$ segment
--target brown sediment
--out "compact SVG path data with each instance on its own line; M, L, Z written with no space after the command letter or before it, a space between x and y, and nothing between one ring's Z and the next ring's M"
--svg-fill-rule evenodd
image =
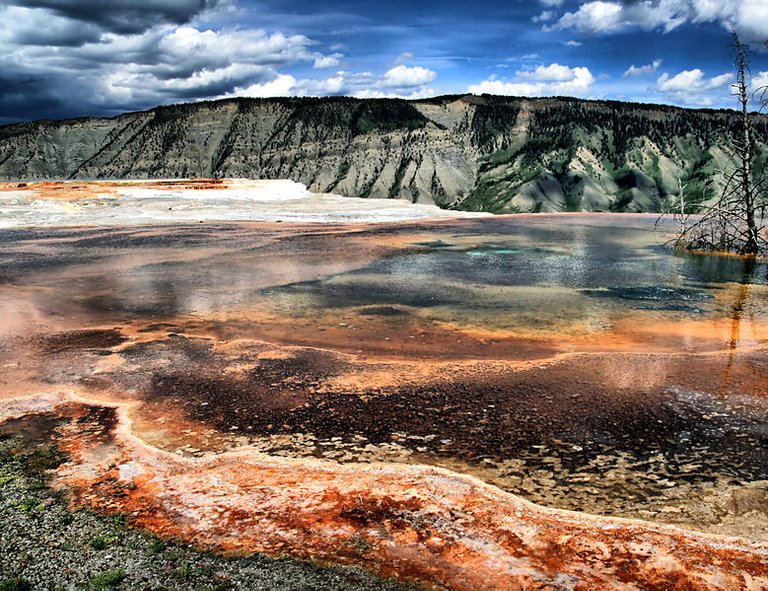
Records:
M204 190L212 190L226 188L231 184L225 179L201 178L193 178L189 179L172 179L155 181L141 182L142 188L168 188L181 189Z
M766 536L731 512L729 498L767 479L760 425L768 420L768 404L763 387L768 379L764 350L742 351L729 360L730 353L684 354L638 353L567 354L525 361L374 357L243 339L228 340L210 334L211 324L176 321L160 325L136 323L119 328L120 342L110 349L51 350L25 391L39 391L55 384L78 389L88 400L131 401L134 433L152 445L188 456L203 456L249 446L269 455L332 460L345 463L382 461L439 465L482 478L504 489L548 506L628 517L640 517L733 535L748 531L753 540ZM730 363L732 376L725 390L713 392L712 382L724 379Z
M371 313L367 305L358 309L320 310L310 316L294 317L279 314L263 308L241 308L219 315L215 322L201 321L196 327L220 339L245 338L257 339L280 345L313 347L378 358L400 359L411 358L454 360L480 359L518 361L544 359L567 353L628 353L649 351L668 354L721 352L733 339L734 321L730 318L707 318L696 320L685 318L665 318L651 314L633 317L619 316L611 318L610 330L562 332L557 334L550 330L512 329L486 329L454 322L434 321L421 312L402 307L387 307L388 313ZM738 349L761 348L768 344L768 324L746 320L740 323L741 337Z
M81 349L108 349L125 342L126 338L117 329L90 329L59 332L40 337L35 344L43 354L52 354Z
M505 363L417 364L420 374L395 363L361 363L326 355L340 373L307 372L301 349L283 350L278 363L263 354L258 362L234 372L218 371L215 355L206 360L211 372L161 371L147 387L144 408L181 410L191 419L223 433L234 434L269 454L322 457L341 461L380 460L458 466L510 490L549 505L595 512L652 517L723 532L721 508L710 498L697 504L712 508L704 515L689 511L692 494L707 496L717 480L746 481L765 478L759 426L768 413L762 385L766 369L759 364L763 354L738 358L743 379L730 385L740 398L704 394L712 379L726 370L726 356L602 355L576 355L513 367Z
M768 547L744 541L706 536L642 522L588 516L538 507L466 476L421 466L341 465L322 462L281 460L247 453L230 453L211 459L184 459L147 447L131 435L124 410L87 405L60 396L58 405L47 399L47 412L57 416L52 433L40 434L52 438L69 459L57 469L56 483L70 492L73 502L127 515L130 523L165 536L174 536L209 549L242 554L259 551L325 561L362 564L378 572L420 582L434 589L623 589L630 585L640 589L759 589L768 587ZM4 417L25 415L20 403L16 409L2 409ZM40 401L28 400L28 412L40 407Z

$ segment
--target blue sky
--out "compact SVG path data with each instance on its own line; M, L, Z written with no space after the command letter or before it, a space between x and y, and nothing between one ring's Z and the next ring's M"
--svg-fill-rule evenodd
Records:
M734 30L752 46L752 71L755 87L768 83L768 0L509 0L381 1L339 0L0 0L0 123L34 119L116 114L163 104L236 96L313 96L326 95L422 97L472 92L527 96L560 95L660 103L694 107L732 107L733 58L729 30Z

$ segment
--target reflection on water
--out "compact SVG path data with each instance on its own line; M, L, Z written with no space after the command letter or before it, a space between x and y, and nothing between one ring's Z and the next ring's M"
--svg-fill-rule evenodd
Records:
M433 463L472 473L528 498L548 505L742 531L746 517L728 510L730 495L768 481L768 359L765 355L767 264L728 257L678 255L658 247L665 239L653 231L653 218L640 216L545 215L369 227L299 226L229 226L82 230L14 231L0 258L1 360L20 389L67 385L103 396L141 400L135 425L152 443L194 454L248 443L270 454L319 457L341 461L387 461Z
M356 309L384 304L407 306L428 320L496 330L512 330L526 334L563 333L571 335L602 332L608 337L617 323L647 311L648 321L655 323L704 317L718 319L731 313L734 284L761 284L753 294L757 307L749 313L763 317L759 304L765 293L766 264L754 262L745 281L745 262L736 258L674 254L659 247L660 237L647 228L624 227L619 223L608 228L582 223L572 217L569 224L553 227L551 223L509 222L503 226L493 220L473 223L470 227L443 233L440 238L414 242L407 249L342 274L326 274L314 281L283 285L263 291L270 305L281 312L298 316L330 309Z
M549 215L539 219L474 220L466 223L371 232L369 242L351 235L345 244L359 244L349 251L329 236L307 232L282 237L279 232L245 232L229 225L213 232L194 227L177 232L124 231L115 233L96 231L18 231L0 261L0 275L11 285L33 285L57 290L57 298L82 306L84 313L111 313L117 319L150 315L207 314L260 304L293 316L324 314L327 310L347 309L356 313L366 306L402 306L434 322L448 322L478 327L525 332L612 330L616 318L649 311L654 320L729 316L738 307L740 315L759 322L768 272L765 264L731 257L678 255L658 247L662 238L636 219L611 220L609 226L597 224L593 218L568 217L557 225ZM379 234L398 246L371 248ZM736 285L754 285L754 289L742 295ZM426 238L409 240L409 232Z
M752 258L725 256L687 255L680 255L684 262L682 272L688 281L707 284L718 283L758 284L765 285L768 281L768 267L764 261L758 261Z

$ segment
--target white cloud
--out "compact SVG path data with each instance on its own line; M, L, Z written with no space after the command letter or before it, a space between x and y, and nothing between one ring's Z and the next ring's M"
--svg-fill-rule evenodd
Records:
M267 82L252 84L243 88L237 88L233 91L221 96L220 98L245 97L266 97L289 96L293 95L298 82L293 76L284 74L279 74L275 79Z
M295 87L295 94L302 96L350 95L353 95L356 87L374 83L375 78L372 73L368 72L358 73L352 73L341 70L323 79L309 79L301 80Z
M234 6L233 0L112 0L95 5L93 0L0 0L0 21L15 25L0 28L0 111L21 118L109 114L177 102L238 95L256 96L283 95L302 90L302 82L287 74L284 70L305 61L318 69L339 68L343 53L324 54L315 49L316 42L306 36L263 31L245 26L221 29L204 25L207 18L215 21ZM330 76L323 82L332 92L334 77Z
M111 100L148 102L154 94L156 102L220 96L239 88L270 89L277 82L286 83L277 72L276 68L312 58L307 48L310 42L305 36L268 35L262 31L246 30L216 32L182 25L159 36L145 41L145 47L141 47L141 39L136 39L144 53L152 53L152 64L123 59L124 53L106 50L112 57L112 65L103 64L100 70L95 70L94 75L104 80L102 102L107 103ZM110 39L116 50L133 40L121 37ZM85 46L83 53L92 50L101 57L105 55L105 49Z
M393 67L383 75L377 75L371 72L353 72L340 70L322 79L297 79L289 75L280 74L271 80L236 89L232 92L223 94L222 98L237 96L252 96L256 97L277 96L316 96L343 95L361 98L401 98L412 99L433 96L437 93L426 85L437 77L434 71L418 66L410 67L402 66Z
M340 61L343 55L339 53L334 54L325 56L317 56L314 61L313 68L318 69L325 69L336 68L340 65Z
M531 18L532 22L536 23L541 22L546 22L552 20L557 14L551 10L547 10L540 13L540 14Z
M179 70L226 67L232 64L247 64L263 66L281 65L311 58L306 46L311 43L309 39L300 35L288 36L278 33L269 35L259 30L216 31L210 30L202 31L190 26L183 26L177 28L162 38L158 45L160 53L158 62L170 65L173 70Z
M356 91L351 95L357 98L365 99L368 98L399 98L409 100L413 100L432 97L436 94L436 90L426 87L405 91L395 92L387 91L383 91L372 88L368 88Z
M764 0L693 0L694 8L694 22L720 22L727 28L736 30L748 41L757 41L761 42L768 37L768 3Z
M575 47L580 47L584 44L583 43L575 40L569 40L564 43L565 46L570 47L577 48Z
M668 33L686 22L701 23L712 22L737 31L748 41L760 41L768 37L768 2L764 0L591 0L580 5L577 10L564 13L554 25L545 28L549 30L572 28L587 34L615 32L630 27L637 27L647 30L660 29Z
M428 84L434 80L437 75L435 71L419 66L409 67L401 64L390 69L386 73L382 82L383 86L390 88L411 88Z
M768 71L762 71L752 77L752 89L762 89L768 87Z
M665 73L658 79L657 84L658 88L664 92L674 92L692 90L709 90L721 87L728 83L733 79L733 75L728 73L724 74L708 79L705 78L703 72L699 69L688 70L683 71L672 77Z
M662 74L657 80L656 87L661 93L677 102L692 105L712 105L725 88L734 81L734 75L726 73L706 79L703 72L699 69L683 71L671 77L666 73Z
M542 81L555 81L560 82L572 80L576 77L576 70L564 65L554 63L548 66L539 65L534 71L518 71L517 74L520 78Z
M567 12L560 19L554 28L562 29L573 28L586 33L606 32L620 29L624 23L622 14L623 8L620 4L613 2L606 2L599 0L584 4L575 12Z
M278 70L302 61L311 62L318 67L337 67L342 54L323 55L309 49L314 43L305 36L266 32L254 29L214 30L185 25L160 24L144 32L127 34L104 32L91 39L73 34L67 17L50 15L57 38L72 37L72 43L53 48L47 45L17 42L18 35L28 36L28 32L19 27L11 34L6 27L0 34L0 71L19 80L20 89L31 77L44 75L46 100L88 106L90 113L119 111L189 100L239 95L259 96L288 94L297 81ZM0 9L0 19L27 9L12 6ZM27 24L41 25L36 18L26 20ZM37 17L43 12L31 11Z
M540 0L541 4L552 7L559 6L566 0Z
M468 87L468 92L476 94L491 94L517 96L550 96L555 95L586 96L590 94L595 78L587 67L570 67L554 63L548 66L539 66L533 71L524 70L516 72L514 79L509 81L502 80L492 77L482 82Z
M622 77L640 77L655 74L658 70L662 63L662 60L654 60L651 64L640 66L631 65L624 73Z
M333 94L337 95L342 94L362 98L421 98L436 94L427 85L437 77L436 72L420 66L407 67L401 64L390 69L382 76L378 76L370 72L359 73L342 71L337 72L332 76L323 80L307 80L302 82L299 94L315 96Z
M753 76L751 88L754 97L753 108L759 108L763 105L763 111L768 105L768 71L762 71Z

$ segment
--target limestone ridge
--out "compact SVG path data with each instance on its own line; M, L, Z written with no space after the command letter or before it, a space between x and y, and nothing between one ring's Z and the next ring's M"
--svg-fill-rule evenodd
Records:
M678 178L686 185L687 199L706 200L716 195L731 160L726 148L739 123L734 112L561 98L531 99L468 95L422 100L327 98L234 99L161 107L108 119L91 118L65 121L41 121L0 126L0 177L11 180L56 179L225 177L286 178L306 184L311 191L375 198L400 198L448 207L493 212L540 211L658 211L678 193ZM754 115L760 160L768 159L768 117Z

